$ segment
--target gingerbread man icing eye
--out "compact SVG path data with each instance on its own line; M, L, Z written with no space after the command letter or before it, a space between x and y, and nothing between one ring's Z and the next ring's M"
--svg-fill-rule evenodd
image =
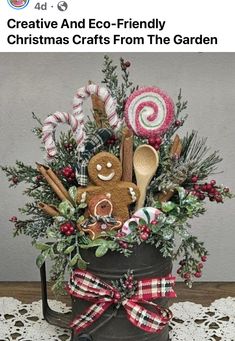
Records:
M121 164L118 158L112 154L107 152L100 152L92 157L88 165L88 172L91 182L97 185L101 185L105 183L113 183L117 181L120 181L122 173L122 169Z

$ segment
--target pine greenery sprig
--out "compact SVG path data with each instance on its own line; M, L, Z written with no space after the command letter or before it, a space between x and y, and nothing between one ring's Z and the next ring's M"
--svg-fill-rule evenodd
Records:
M117 70L117 66L113 64L113 60L109 56L105 55L104 58L104 66L102 70L104 77L102 83L106 85L109 90L111 94L116 100L117 105L116 110L119 117L123 117L123 111L126 99L134 90L138 88L133 86L133 82L130 81L129 78L130 75L128 69L130 65L130 62L125 62L123 58L120 58L120 63L122 82L120 85Z
M223 160L218 154L218 150L208 155L209 149L206 144L207 140L206 138L198 138L198 134L197 131L193 131L189 134L188 134L183 138L182 143L183 146L182 151L181 158L180 158L182 162L191 165L191 170L190 175L195 174L199 177L200 180L207 178L210 175L214 174L215 170L217 169L217 165Z

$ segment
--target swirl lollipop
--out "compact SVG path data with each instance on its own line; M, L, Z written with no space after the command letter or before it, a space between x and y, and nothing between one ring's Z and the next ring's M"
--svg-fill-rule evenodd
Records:
M153 136L160 135L164 133L172 122L174 115L174 104L171 98L161 90L156 87L143 87L133 92L128 99L125 106L125 117L128 127L132 129L136 135L146 138Z

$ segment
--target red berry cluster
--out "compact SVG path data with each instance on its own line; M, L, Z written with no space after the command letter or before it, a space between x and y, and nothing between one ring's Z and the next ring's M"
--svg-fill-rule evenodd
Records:
M16 223L18 219L17 218L16 216L12 216L9 220L11 222Z
M71 143L66 143L65 142L64 147L68 152L70 152L74 149L75 145Z
M150 138L149 136L148 143L157 150L159 150L160 147L162 142L162 138L161 137L157 137L151 136Z
M134 285L133 280L133 275L129 275L126 280L124 284L127 289L132 290Z
M143 241L147 240L149 237L151 232L150 228L146 225L140 225L139 228L140 235L140 239Z
M114 135L109 138L111 139L108 139L106 143L108 144L106 145L114 145L116 143L117 139Z
M177 275L178 273L181 277L181 278L185 279L186 284L187 283L191 281L191 279L192 275L197 278L200 278L202 275L202 270L204 266L203 263L202 262L205 262L207 261L207 256L205 255L201 257L201 262L198 263L196 267L196 272L193 273L193 274L187 270L186 272L185 270L185 266L187 266L186 261L187 260L181 260L179 263L180 267L177 270Z
M200 186L197 182L198 180L198 176L193 176L191 179L192 183L194 183L193 189L194 190L190 193L196 196L201 200L203 200L207 197L206 196L208 197L210 201L215 201L218 203L222 203L223 201L221 194L216 186L216 182L215 180L211 180L210 183L205 183L201 185Z
M126 61L122 60L121 65L122 70L125 70L131 66L131 65L130 61Z
M73 233L74 235L75 230L74 225L70 222L69 222L62 224L60 227L60 232L65 235L68 236L72 235Z
M35 179L35 182L38 183L41 181L42 181L43 177L42 175L37 175Z
M122 240L119 240L118 242L120 247L124 249L127 249L129 245L128 244L128 243ZM122 238L126 236L127 235L123 232L119 231L116 236L118 238Z
M8 180L10 181L15 185L17 185L19 181L18 177L17 176L14 176Z
M179 127L183 125L184 123L184 121L182 120L176 120L174 123L175 127Z
M69 165L70 166L65 166L67 167L63 168L61 172L64 177L69 181L74 181L75 179L75 173L73 168Z

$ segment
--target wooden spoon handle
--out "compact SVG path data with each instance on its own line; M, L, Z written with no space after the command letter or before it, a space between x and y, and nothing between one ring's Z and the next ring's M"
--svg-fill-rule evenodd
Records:
M146 194L147 186L138 186L140 191L140 196L137 202L136 206L136 210L137 210L143 207L144 205L145 200L146 196Z

